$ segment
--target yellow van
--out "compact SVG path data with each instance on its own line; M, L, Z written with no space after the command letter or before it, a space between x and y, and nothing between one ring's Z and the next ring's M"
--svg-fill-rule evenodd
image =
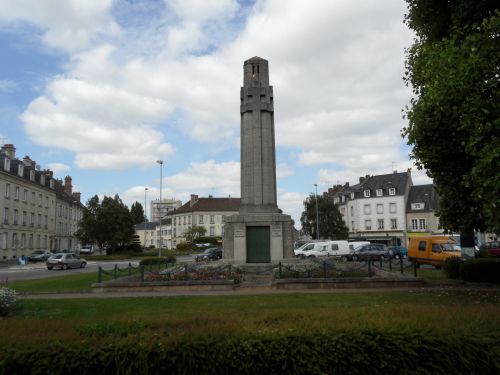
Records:
M414 237L410 239L408 250L408 260L417 262L417 266L424 264L428 264L433 265L437 268L441 268L442 265L445 259L452 256L461 256L460 248L452 238L445 236L430 236L428 237Z

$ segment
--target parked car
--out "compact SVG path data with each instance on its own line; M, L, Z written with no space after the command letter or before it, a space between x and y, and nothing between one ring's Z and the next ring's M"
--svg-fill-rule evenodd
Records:
M206 249L203 253L202 253L195 256L195 261L199 262L204 261L217 260L222 258L222 248L218 247L214 247Z
M36 250L29 256L28 257L28 261L36 262L41 261L45 261L53 254L46 250Z
M407 248L402 246L388 246L388 250L391 257L395 259L406 258L408 253Z
M351 256L352 261L367 260L384 260L390 257L388 250L386 245L380 244L375 244L371 243L373 244L365 245L361 246L355 249Z
M54 268L60 268L64 270L68 268L84 268L87 263L85 259L79 257L72 253L56 253L49 258L46 262L48 270L52 270Z
M298 248L293 251L296 257L304 258L309 257L316 257L327 256L329 255L326 245L327 247L328 241L321 242L315 242L307 243Z
M483 244L479 247L479 251L484 251L484 250L488 251L490 255L495 256L500 256L500 241L494 241L490 242L487 242Z
M79 253L82 254L86 254L90 255L93 254L94 250L93 245L83 245L80 250Z
M448 236L428 236L424 237L411 237L408 250L408 260L416 263L417 267L424 264L434 265L436 269L440 269L447 258L453 256L461 257L461 253L460 248L454 240Z

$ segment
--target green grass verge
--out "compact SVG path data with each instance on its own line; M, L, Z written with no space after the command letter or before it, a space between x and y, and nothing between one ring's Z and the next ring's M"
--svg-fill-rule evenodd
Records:
M32 292L36 293L43 292L83 292L91 290L91 284L97 282L97 272L92 272L90 273L80 273L71 275L59 276L55 276L41 279L31 280L25 280L9 282L6 286L19 292Z
M198 296L118 298L22 300L15 315L0 321L0 347L14 343L22 344L36 341L79 340L84 335L123 336L140 326L140 334L178 337L225 335L253 333L261 334L277 332L285 334L302 334L329 331L356 331L376 330L396 332L410 331L437 334L451 334L500 335L500 291L452 291L444 288L440 290L427 290L361 293L260 295L248 296Z

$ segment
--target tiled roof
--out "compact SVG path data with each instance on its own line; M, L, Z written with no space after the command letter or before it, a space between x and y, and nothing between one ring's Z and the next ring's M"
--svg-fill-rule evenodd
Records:
M138 230L154 230L159 223L160 222L142 222L144 223L137 224L135 225L135 229ZM162 224L166 224L164 221Z
M181 213L198 212L217 212L221 211L236 212L239 210L241 203L241 198L234 198L198 198L191 206L191 201L186 202L186 203L172 213L173 215Z
M439 197L432 183L427 185L420 185L412 186L409 192L407 204L407 212L409 213L413 212L432 211L439 209ZM423 203L425 206L424 210L412 210L412 203Z

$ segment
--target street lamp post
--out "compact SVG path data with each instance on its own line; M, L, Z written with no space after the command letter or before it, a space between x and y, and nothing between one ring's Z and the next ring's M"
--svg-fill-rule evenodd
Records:
M157 160L157 163L160 164L160 203L159 208L160 228L159 247L159 257L161 257L162 253L162 212L161 208L162 200L162 172L163 160Z
M144 251L146 248L146 232L147 234L146 225L146 217L147 217L146 213L147 195L148 187L145 187L145 191L144 208Z
M317 237L318 241L320 239L319 228L319 219L318 202L318 197L317 188L317 184L315 183L314 185L316 189L316 215L317 233Z

